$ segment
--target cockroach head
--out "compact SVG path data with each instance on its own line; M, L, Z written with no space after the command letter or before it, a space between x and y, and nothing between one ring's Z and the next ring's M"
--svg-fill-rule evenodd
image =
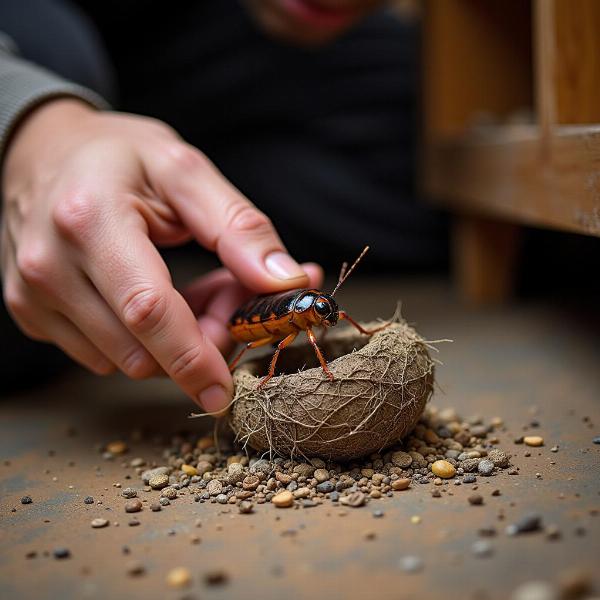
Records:
M334 298L329 294L321 294L316 298L314 305L314 310L316 314L320 318L323 325L328 326L334 326L337 324L339 316L339 308Z

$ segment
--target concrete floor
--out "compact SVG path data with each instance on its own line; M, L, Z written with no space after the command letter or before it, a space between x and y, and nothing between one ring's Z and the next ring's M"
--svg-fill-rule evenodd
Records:
M502 416L506 424L500 446L511 452L521 474L512 477L505 473L479 483L485 504L474 508L466 502L472 486L451 487L455 495L432 498L426 485L359 509L337 508L328 503L312 509L279 510L270 505L258 506L254 515L239 515L235 509L181 498L160 513L140 512L138 527L129 527L116 483L139 485L138 480L127 481L120 461L103 461L97 446L122 437L130 442L129 457L160 458L160 445L152 442L153 436L207 426L185 418L193 406L167 382L131 382L119 377L101 379L76 371L41 389L5 399L0 405L1 497L0 598L196 598L201 599L274 598L415 598L505 599L521 582L539 579L556 583L578 569L600 593L600 514L600 447L591 443L600 433L600 331L595 312L531 302L502 308L472 311L455 303L443 282L405 281L392 284L356 279L341 292L339 300L350 313L362 319L392 314L397 299L403 299L403 314L428 339L451 338L455 343L440 345L439 387L432 402L439 407L453 406L464 415ZM558 525L562 539L549 542L541 532L511 538L503 532L506 525L530 510L541 513L544 523ZM495 524L494 556L476 559L470 551L479 527ZM187 591L171 591L165 584L166 573L175 566L187 566L195 577ZM512 442L534 418L540 427L526 429L544 437L547 445L534 450ZM425 561L421 573L406 574L397 566L400 556L415 554ZM230 579L224 586L206 586L202 576L212 569L225 569ZM146 574L136 579L126 575L126 565L134 558L145 564ZM112 525L98 531L89 526L92 517L109 517ZM56 561L50 553L58 546L69 547L72 558ZM132 430L149 432L142 442L131 441ZM86 495L104 501L102 506L83 504ZM34 504L20 505L20 498L28 493ZM372 509L381 508L386 516L374 519ZM365 540L365 531L375 531L375 540ZM410 516L421 515L421 524L411 524ZM498 498L490 495L495 487L503 493ZM202 539L198 545L189 540L194 534ZM132 550L128 557L122 554L124 544ZM36 558L25 558L29 551L37 551Z

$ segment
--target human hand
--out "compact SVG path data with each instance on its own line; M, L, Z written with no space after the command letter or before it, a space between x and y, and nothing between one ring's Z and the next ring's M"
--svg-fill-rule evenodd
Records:
M261 28L274 37L296 44L309 46L322 44L330 41L347 30L363 18L378 6L382 4L383 0L245 0L245 4L254 18Z
M269 292L319 283L320 271L316 266L308 267L311 278L288 254L268 218L226 180L201 152L185 143L167 125L151 119L123 114L97 112L78 100L58 98L39 107L19 126L6 153L2 182L4 203L1 227L1 259L5 304L20 328L32 338L55 343L76 360L99 375L119 369L132 378L143 378L164 372L208 412L222 409L230 400L233 384L226 364L217 347L225 348L222 307L233 308L233 299L247 292ZM198 322L182 295L174 289L169 272L156 247L179 244L193 237L208 250L215 251L229 271L226 283L223 272L208 279L203 308L206 314ZM219 292L224 299L220 306L216 299Z

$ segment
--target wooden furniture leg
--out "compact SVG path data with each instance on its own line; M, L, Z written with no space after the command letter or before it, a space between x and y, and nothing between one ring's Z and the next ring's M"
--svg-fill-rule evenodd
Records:
M453 230L453 264L455 271L455 277L461 296L471 304L478 305L503 302L511 296L513 290L514 276L519 240L519 227L509 223L489 220L479 217L461 215L455 218Z

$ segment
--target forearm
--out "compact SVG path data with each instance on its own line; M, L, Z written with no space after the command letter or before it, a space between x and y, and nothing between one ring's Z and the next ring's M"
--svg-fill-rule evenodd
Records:
M71 97L78 98L97 108L108 108L107 103L98 95L89 89L64 79L45 69L18 57L16 48L11 39L0 32L0 165L3 159L8 142L17 126L24 117L36 107L50 99L61 97Z

